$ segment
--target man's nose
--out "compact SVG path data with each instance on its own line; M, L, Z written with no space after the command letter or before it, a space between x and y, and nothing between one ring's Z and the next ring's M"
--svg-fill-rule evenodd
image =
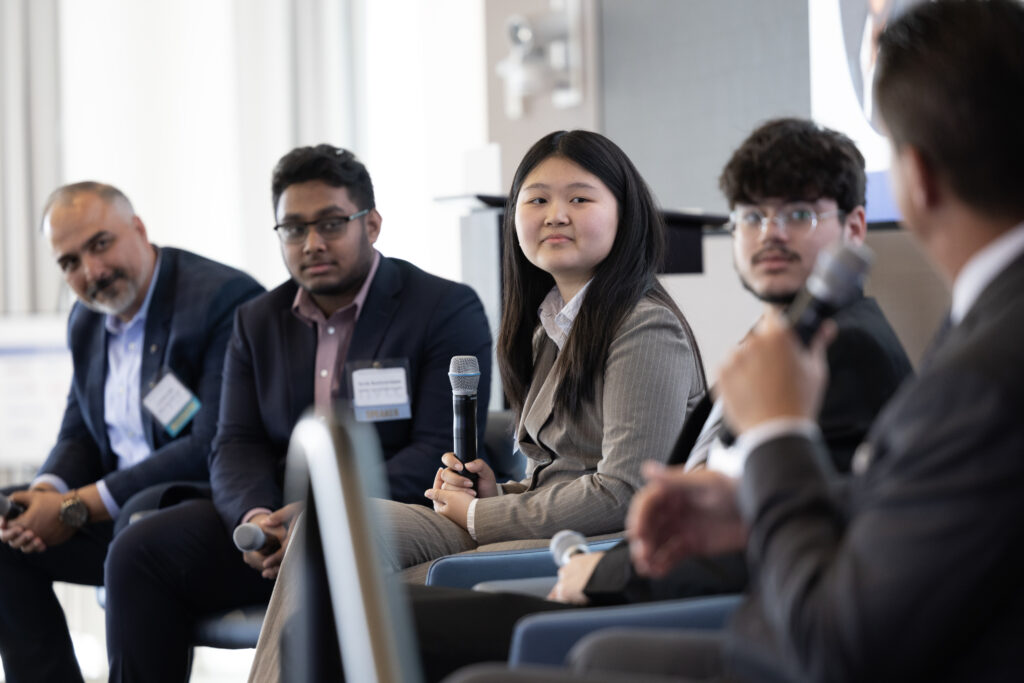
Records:
M89 281L97 281L103 278L106 273L106 265L100 257L86 252L81 257L82 271Z
M315 226L310 225L303 243L303 252L308 253L318 251L324 249L326 244L324 240L317 230Z

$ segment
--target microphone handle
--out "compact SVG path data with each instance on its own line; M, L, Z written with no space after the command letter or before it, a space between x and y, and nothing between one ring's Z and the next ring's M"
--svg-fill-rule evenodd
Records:
M7 520L11 520L16 518L22 514L25 510L25 507L19 503L11 502L8 511L3 515L3 519Z
M258 551L261 555L270 555L277 551L281 546L281 544L277 537L268 534L265 543Z
M794 332L805 346L809 346L813 338L825 320L832 317L839 309L829 302L816 298L808 290L802 289L794 301L787 307L785 315L789 321Z
M457 458L464 464L477 458L477 394L467 395L461 395L453 394L453 424L454 452ZM478 477L475 473L464 470L461 475L472 481L475 489Z
M785 315L793 330L804 346L808 347L824 321L832 316L837 312L838 308L826 301L816 298L806 289L801 289L794 301L786 308ZM732 445L736 438L728 424L723 422L719 437L722 443L727 447Z

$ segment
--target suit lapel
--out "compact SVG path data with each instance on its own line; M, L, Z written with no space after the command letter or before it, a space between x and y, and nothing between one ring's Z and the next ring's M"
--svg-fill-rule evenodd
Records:
M140 372L140 402L146 396L160 378L161 369L166 365L166 351L175 309L175 288L177 269L177 254L169 249L161 249L159 270L155 287L146 318L146 327L143 345ZM161 428L147 409L140 405L140 410L143 429L152 450L158 446Z
M81 395L90 396L84 407L88 410L87 420L93 427L93 434L99 444L101 453L109 453L109 447L104 412L107 363L105 316L90 312L90 328L83 340L72 340L73 354L77 356L75 365L86 369L81 384Z
M281 363L284 367L284 376L289 378L289 412L294 422L312 403L314 392L313 379L316 357L317 335L315 328L297 317L292 310L291 298L288 305L278 311L278 326L281 337L279 358L265 359L270 363ZM292 299L297 290L297 286L291 289Z
M534 366L534 381L524 403L524 416L522 422L523 427L519 436L520 442L540 444L538 437L541 430L552 419L555 393L560 381L552 369L557 360L557 346L540 330L540 348ZM538 384L535 380L541 377L545 378Z
M929 361L934 364L952 349L956 348L961 342L970 338L978 328L983 326L995 315L1006 308L1007 303L1016 299L1024 288L1024 254L1017 258L991 281L983 290L960 323L954 326L939 339L935 340L929 351Z
M398 267L388 258L382 257L356 324L345 361L356 360L369 360L375 357L392 322L399 305L403 282ZM346 380L340 383L342 397L349 398L349 391Z

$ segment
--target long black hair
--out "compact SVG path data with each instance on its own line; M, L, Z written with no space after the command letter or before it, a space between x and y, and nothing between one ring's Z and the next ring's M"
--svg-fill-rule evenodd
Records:
M563 376L555 396L555 412L574 412L594 396L594 377L603 373L609 346L620 324L642 297L649 296L671 309L681 321L697 359L699 370L703 375L697 344L682 314L655 277L665 249L664 222L647 185L625 153L609 139L595 132L577 130L554 132L537 141L526 154L516 171L505 209L503 229L503 308L497 348L501 376L508 399L515 413L521 412L532 378L534 358L533 335L538 323L537 309L555 283L552 276L529 262L518 244L515 222L515 211L520 189L527 176L542 162L553 157L565 158L598 178L614 196L618 205L618 226L609 255L595 268L593 277L558 362Z

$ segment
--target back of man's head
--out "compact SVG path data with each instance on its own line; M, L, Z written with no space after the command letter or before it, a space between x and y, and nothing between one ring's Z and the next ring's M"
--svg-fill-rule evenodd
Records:
M819 126L808 120L792 118L782 118L765 123L752 132L734 153L721 174L719 184L731 207L738 203L754 204L770 198L783 200L812 201L825 198L834 200L841 211L847 213L865 204L865 183L864 158L851 140L841 133Z
M272 179L272 197L274 210L276 211L279 199L284 190L291 185L312 181L320 181L331 187L346 187L350 197L360 209L375 209L374 189L368 171L352 152L326 144L321 144L316 146L295 148L280 159L274 169Z
M964 203L985 214L1018 220L1024 218L1024 6L1017 0L939 0L916 6L887 27L880 38L874 98L895 147L911 145Z

